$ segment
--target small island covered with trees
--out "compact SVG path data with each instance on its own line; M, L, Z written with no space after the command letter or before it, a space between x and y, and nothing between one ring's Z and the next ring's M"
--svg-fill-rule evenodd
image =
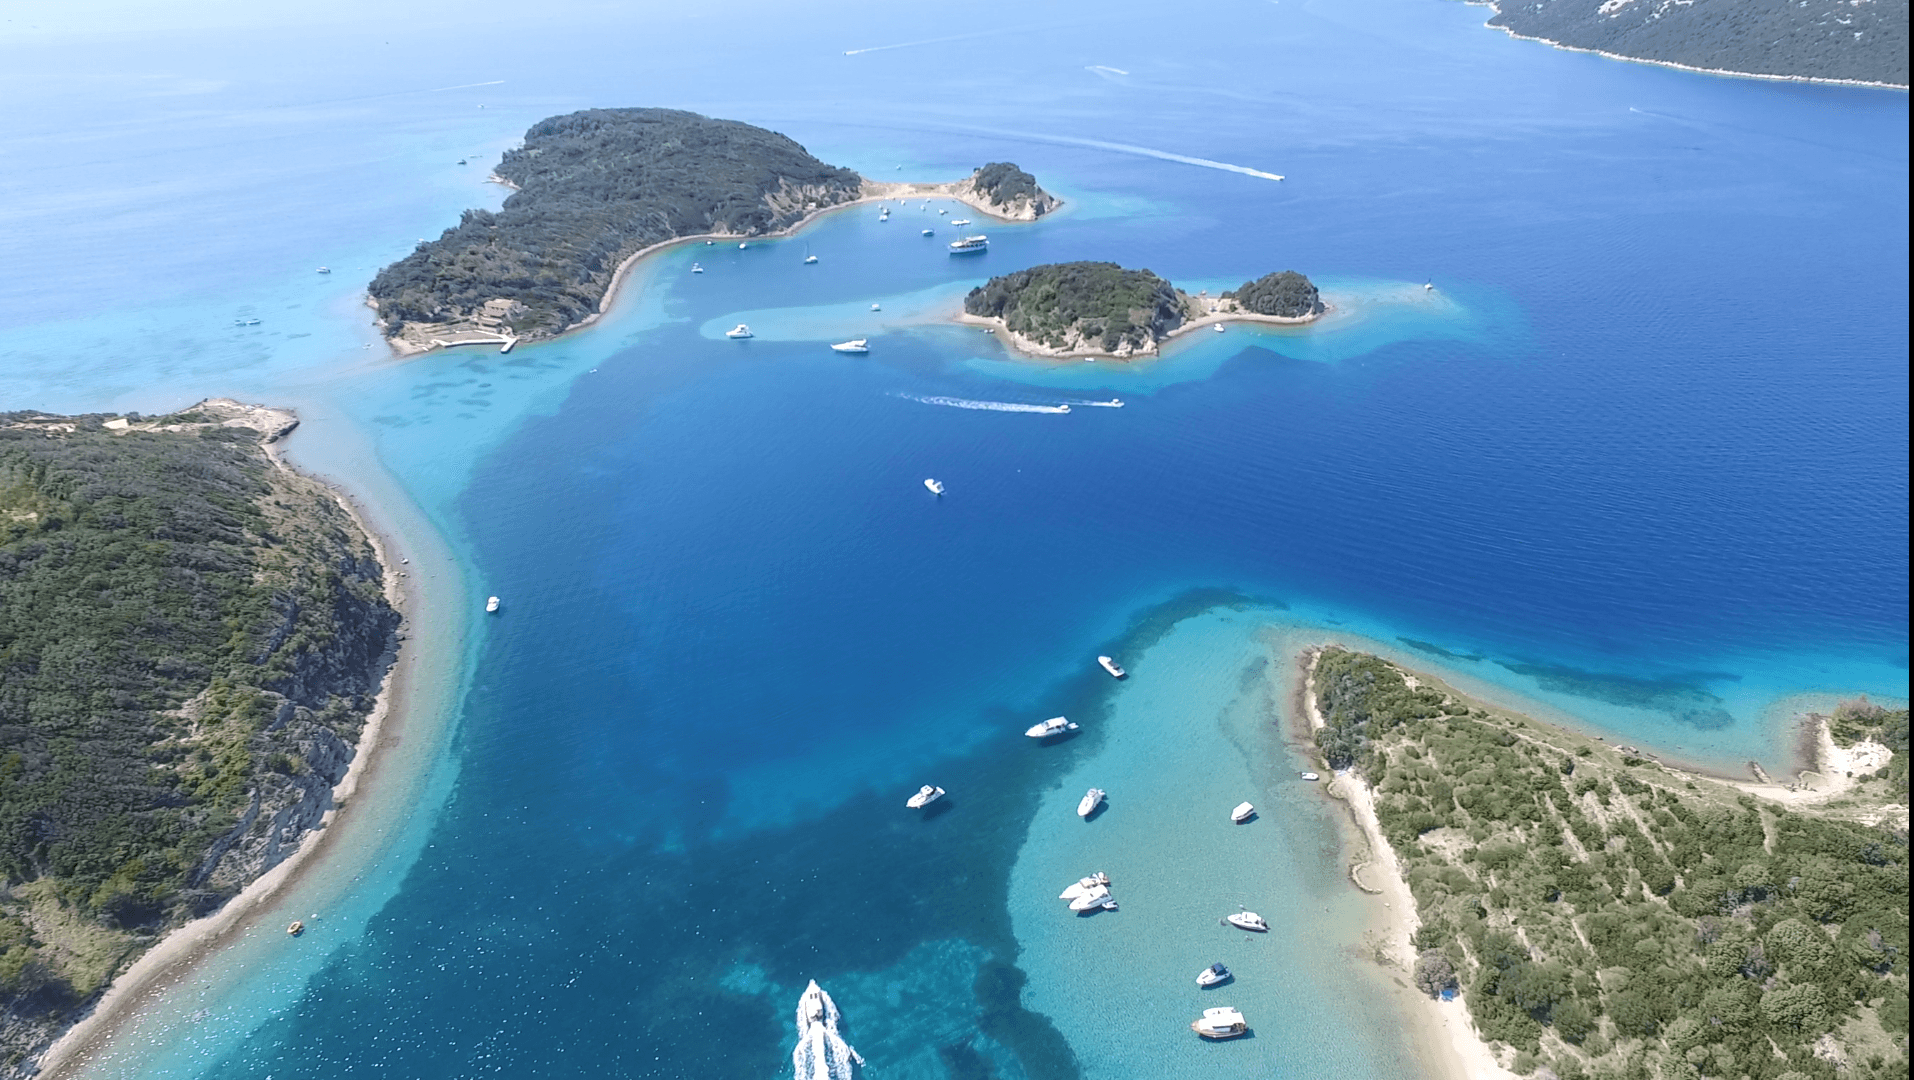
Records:
M1830 722L1835 738L1870 753L1844 756L1819 797L1800 799L1800 784L1763 799L1757 791L1664 765L1642 750L1611 745L1474 701L1372 655L1331 647L1310 658L1307 700L1324 764L1346 772L1331 788L1349 798L1412 897L1419 926L1377 953L1430 997L1455 995L1502 1064L1525 1076L1741 1078L1745 1080L1883 1080L1907 1076L1908 980L1907 712L1849 702Z
M960 319L1001 331L1013 348L1029 354L1054 358L1091 357L1129 358L1156 354L1162 341L1196 328L1231 321L1255 321L1294 325L1311 321L1327 311L1315 286L1303 275L1290 271L1272 273L1213 299L1204 291L1193 297L1147 269L1127 269L1115 263L1086 261L1040 265L993 278L967 295Z
M467 210L458 224L379 272L367 290L382 331L399 352L417 352L447 345L493 343L509 348L518 341L548 338L595 318L628 261L665 243L692 237L740 239L778 235L829 209L864 200L944 197L960 199L984 213L1008 220L1033 220L1059 205L1029 174L1010 163L991 163L961 181L945 183L880 183L823 162L784 135L747 124L665 108L591 109L540 121L498 164L493 177L514 189L498 211Z
M330 489L281 465L266 447L297 422L287 412L214 400L166 417L0 413L0 876L0 1050L8 1071L30 1065L131 962L168 932L217 908L289 855L333 807L333 789L347 772L396 653L399 619L373 542Z

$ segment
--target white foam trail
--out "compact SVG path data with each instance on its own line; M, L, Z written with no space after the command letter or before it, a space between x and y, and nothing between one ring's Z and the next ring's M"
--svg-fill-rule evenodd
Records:
M438 88L422 91L428 93L435 93L461 89L480 87L503 84L506 80L500 79L483 82Z
M1122 408L1125 404L1119 399L1113 399L1097 401L1089 400L1072 401L1067 403L1072 406L1109 408Z
M967 40L1007 32L1002 30L991 30L917 41L846 50L843 55L852 56L874 52Z
M930 405L977 410L1022 413L1067 414L1072 410L1070 404L1045 405L977 400L936 396L926 396L898 393L898 397Z
M1068 143L1133 154L1236 173L1273 181L1282 181L1284 176L1240 165L1185 155L1139 146L1064 136L1032 136L1048 141Z
M1091 65L1086 68L1087 70L1099 73L1111 73L1123 76L1127 76L1131 73L1122 69L1104 65Z

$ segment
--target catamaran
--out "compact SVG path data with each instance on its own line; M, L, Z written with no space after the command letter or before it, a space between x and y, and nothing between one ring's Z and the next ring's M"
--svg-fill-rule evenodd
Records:
M796 1009L798 1040L793 1056L795 1080L854 1080L855 1067L864 1064L862 1057L847 1043L837 1029L841 1015L829 995L813 979L801 996Z

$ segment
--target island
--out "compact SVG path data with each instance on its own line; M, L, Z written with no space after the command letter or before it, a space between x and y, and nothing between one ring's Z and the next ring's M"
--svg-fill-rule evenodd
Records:
M1375 955L1428 999L1427 1009L1453 1020L1486 1058L1469 1075L1509 1072L1571 1080L1594 1077L1888 1078L1907 1075L1908 985L1907 713L1855 701L1810 722L1823 747L1814 770L1787 787L1714 778L1466 697L1437 680L1361 652L1327 646L1304 656L1303 705L1324 768L1338 770L1330 792L1348 800L1372 850L1350 870L1358 887L1384 895L1402 919Z
M518 342L544 339L596 320L625 270L638 258L669 244L692 239L746 240L786 234L821 213L861 201L948 196L999 219L1032 221L1060 204L1014 163L990 163L963 180L945 183L877 182L820 161L787 136L747 124L667 108L591 109L543 120L528 130L521 145L503 156L492 177L514 190L498 211L467 210L456 225L379 272L368 287L368 300L389 343L403 355L452 345L493 344L507 351Z
M1909 85L1908 9L1906 0L1769 0L1721 5L1710 3L1662 3L1651 0L1555 0L1518 4L1489 1L1496 14L1487 23L1516 37L1607 56L1725 74L1852 83L1904 88Z
M25 1068L93 1005L116 976L169 932L217 909L299 848L303 837L323 824L367 730L383 716L381 695L398 647L400 616L378 543L332 489L285 466L273 446L297 421L286 411L215 399L166 417L0 413L0 875L0 1047L10 1071Z
M1131 358L1156 355L1162 342L1195 329L1231 321L1251 321L1293 325L1310 322L1329 310L1306 276L1292 271L1275 272L1211 299L1204 291L1193 297L1147 269L1132 270L1110 262L1082 261L1037 266L992 278L967 294L959 321L981 325L1002 335L1011 348L1028 355L1051 358Z

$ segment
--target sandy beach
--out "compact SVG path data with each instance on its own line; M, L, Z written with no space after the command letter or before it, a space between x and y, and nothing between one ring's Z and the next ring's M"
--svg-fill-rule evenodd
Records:
M245 410L244 425L277 434L264 448L275 466L320 482L362 529L385 570L385 596L401 614L401 645L366 722L345 775L333 789L334 806L292 853L212 914L171 931L116 978L93 1007L41 1056L42 1076L56 1079L82 1075L115 1039L140 1025L146 1013L191 979L201 962L256 930L291 943L281 924L299 916L289 911L302 883L331 871L338 856L373 846L386 827L380 819L405 803L418 776L391 760L393 749L417 732L416 703L428 698L422 682L441 674L421 662L421 650L412 643L416 623L440 624L443 618L428 618L422 590L400 568L410 569L385 522L335 481L315 476L288 462L283 438L298 422L292 411L215 400L204 404Z
M1402 874L1394 850L1382 834L1369 784L1348 770L1336 772L1325 793L1346 803L1368 849L1351 861L1351 881L1385 908L1376 960L1393 971L1402 990L1405 1018L1413 1029L1412 1041L1423 1054L1428 1075L1446 1080L1514 1080L1516 1074L1503 1067L1490 1047L1474 1030L1462 992L1446 1003L1426 997L1403 982L1416 960L1411 938L1420 925L1413 897ZM1316 705L1314 674L1320 647L1304 653L1300 703L1311 732L1325 725Z

